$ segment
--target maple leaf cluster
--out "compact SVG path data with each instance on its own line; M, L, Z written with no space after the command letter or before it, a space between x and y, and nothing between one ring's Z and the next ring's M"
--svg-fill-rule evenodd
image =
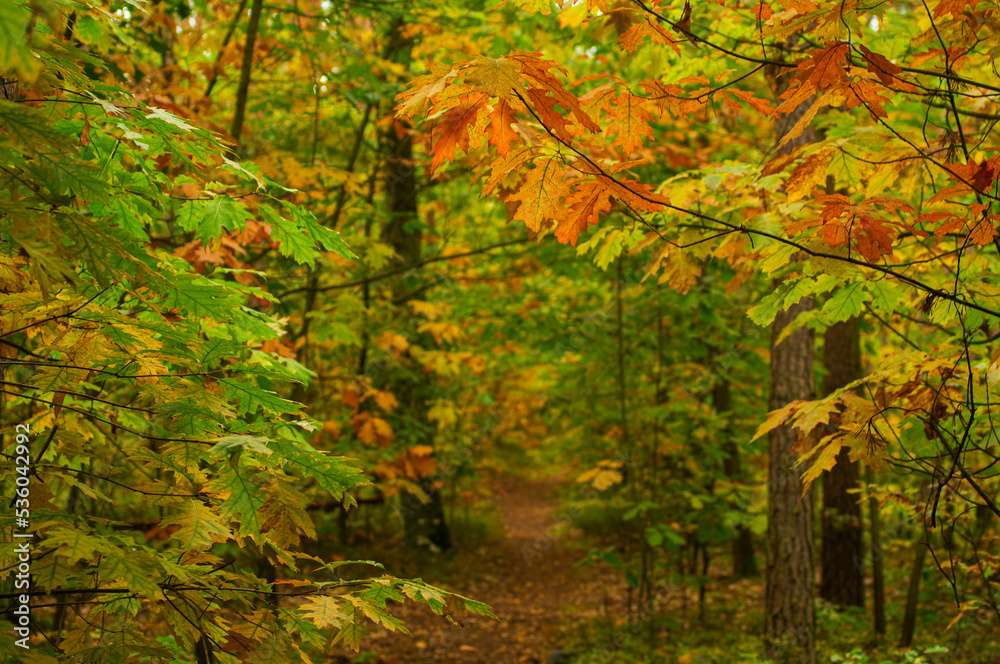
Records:
M491 194L512 172L532 162L519 188L505 198L515 220L523 221L534 234L552 226L559 242L575 245L580 234L617 204L636 212L651 212L664 209L668 202L645 184L615 175L630 163L605 168L574 146L582 132L615 135L614 143L627 157L640 148L643 139L653 138L648 100L625 90L614 91L605 85L580 99L568 91L552 72L556 63L542 59L538 53L516 53L497 59L482 57L446 69L441 67L416 80L413 86L399 95L398 115L411 118L421 111L431 120L428 136L432 158L430 168L432 172L448 161L454 161L457 149L467 153L481 145L484 137L498 155L492 162L483 195ZM604 131L585 109L606 109L609 125ZM540 127L556 144L542 142L533 127Z

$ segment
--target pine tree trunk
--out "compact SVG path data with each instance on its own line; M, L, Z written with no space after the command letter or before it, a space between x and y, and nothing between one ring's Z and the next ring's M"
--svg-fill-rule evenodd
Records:
M769 459L768 552L766 582L765 629L766 656L781 664L815 664L814 574L812 560L812 490L803 496L803 485L800 478L803 469L794 467L796 453L792 451L797 435L789 426L779 426L769 434ZM772 410L782 407L790 401L813 398L813 336L811 330L802 327L777 345L776 340L782 329L800 314L813 308L811 299L804 299L786 311L779 313L772 325L771 348L771 391L769 405Z
M385 170L385 195L389 219L383 230L382 239L394 249L398 255L395 266L404 266L420 262L422 231L419 224L416 169L413 162L412 134L409 125L403 122L393 121L383 136L387 159ZM417 495L404 491L402 495L402 512L407 546L443 550L451 549L452 543L446 521L438 483L431 477L420 479L420 487L428 499L425 503ZM425 438L412 444L433 446L433 428L427 420L426 389L421 372L417 371L414 376L393 384L391 388L400 404L400 409L417 422L417 428L425 432ZM397 62L408 63L412 43L403 36L404 23L397 21L392 27L388 36L387 57ZM396 281L401 290L405 277L401 277Z
M779 426L769 433L768 540L765 599L765 654L779 664L816 664L814 604L815 585L812 554L813 528L812 490L804 493L800 474L806 469L794 467L797 454L793 450L797 434L788 426ZM775 410L794 400L808 400L814 397L813 333L803 326L778 344L777 339L782 330L800 314L813 309L812 298L805 298L777 315L771 326L771 367L769 408ZM804 101L790 114L780 117L776 124L776 137L778 144L813 103L811 98ZM807 127L800 136L777 149L777 154L786 154L819 139L814 127ZM772 77L775 95L780 97L788 88L788 73L772 67L768 75ZM798 34L786 39L786 46L793 47L798 41Z
M857 494L859 475L858 463L850 461L849 452L845 447L837 456L836 465L822 476L823 499L820 597L838 606L864 606L864 596L863 558L861 507ZM824 382L824 392L828 394L861 377L860 336L857 318L829 326L825 334L824 362L827 372Z

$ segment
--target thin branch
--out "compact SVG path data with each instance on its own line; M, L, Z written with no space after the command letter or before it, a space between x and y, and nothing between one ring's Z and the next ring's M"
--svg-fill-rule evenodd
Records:
M321 292L358 286L368 283L381 280L404 272L436 262L452 260L488 252L496 249L534 241L530 238L523 238L461 253L433 257L419 261L363 279L318 288L314 290ZM289 295L309 290L308 286L285 291L277 296L280 298Z

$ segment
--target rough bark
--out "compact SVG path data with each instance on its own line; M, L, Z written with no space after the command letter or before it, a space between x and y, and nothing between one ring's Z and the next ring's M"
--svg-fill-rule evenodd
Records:
M794 468L796 453L792 451L797 436L789 426L779 426L769 433L768 540L765 599L765 655L781 664L815 664L815 637L812 504L812 491L804 493L801 478L802 468ZM813 366L813 333L801 327L778 345L777 340L779 333L800 314L813 308L812 298L805 298L785 311L780 312L772 323L771 344L770 409L775 410L794 400L808 400L814 397ZM776 137L778 144L813 103L812 97L776 122ZM817 132L808 126L800 136L777 149L777 154L785 154L817 140ZM788 73L771 69L768 75L772 77L776 97L788 89ZM797 43L798 37L793 35L785 43L791 47Z
M19 84L18 78L7 78L3 76L0 76L0 99L5 100L14 101L17 99Z
M838 606L864 606L864 566L856 563L863 555L861 507L858 497L859 464L850 460L848 449L842 449L836 459L836 465L822 476L823 493L820 597ZM824 362L827 371L823 388L827 394L861 377L860 336L857 318L829 326L825 333Z
M792 450L797 435L789 426L779 426L769 434L769 459L768 552L765 601L765 654L776 662L788 664L815 664L814 574L812 560L812 503L811 490L803 497L802 468L794 467L796 455ZM782 407L790 401L813 398L813 336L811 330L802 327L778 344L777 338L782 329L799 315L813 307L811 299L804 299L777 316L772 326L771 349L771 391L769 405L772 410Z

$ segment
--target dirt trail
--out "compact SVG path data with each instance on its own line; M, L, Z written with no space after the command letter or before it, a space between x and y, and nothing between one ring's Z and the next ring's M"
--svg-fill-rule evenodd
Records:
M424 579L432 583L440 582L451 591L485 602L493 608L500 622L472 616L466 620L464 628L454 626L423 608L406 605L393 611L411 628L412 637L381 631L371 634L362 650L372 650L381 664L402 664L408 662L429 662L479 664L547 663L550 653L559 648L558 631L576 620L602 615L607 598L621 593L620 580L610 573L599 573L592 567L575 567L582 552L565 546L572 534L555 535L553 528L558 521L554 482L505 479L497 488L495 501L506 531L506 539L469 555L459 554L449 580Z

